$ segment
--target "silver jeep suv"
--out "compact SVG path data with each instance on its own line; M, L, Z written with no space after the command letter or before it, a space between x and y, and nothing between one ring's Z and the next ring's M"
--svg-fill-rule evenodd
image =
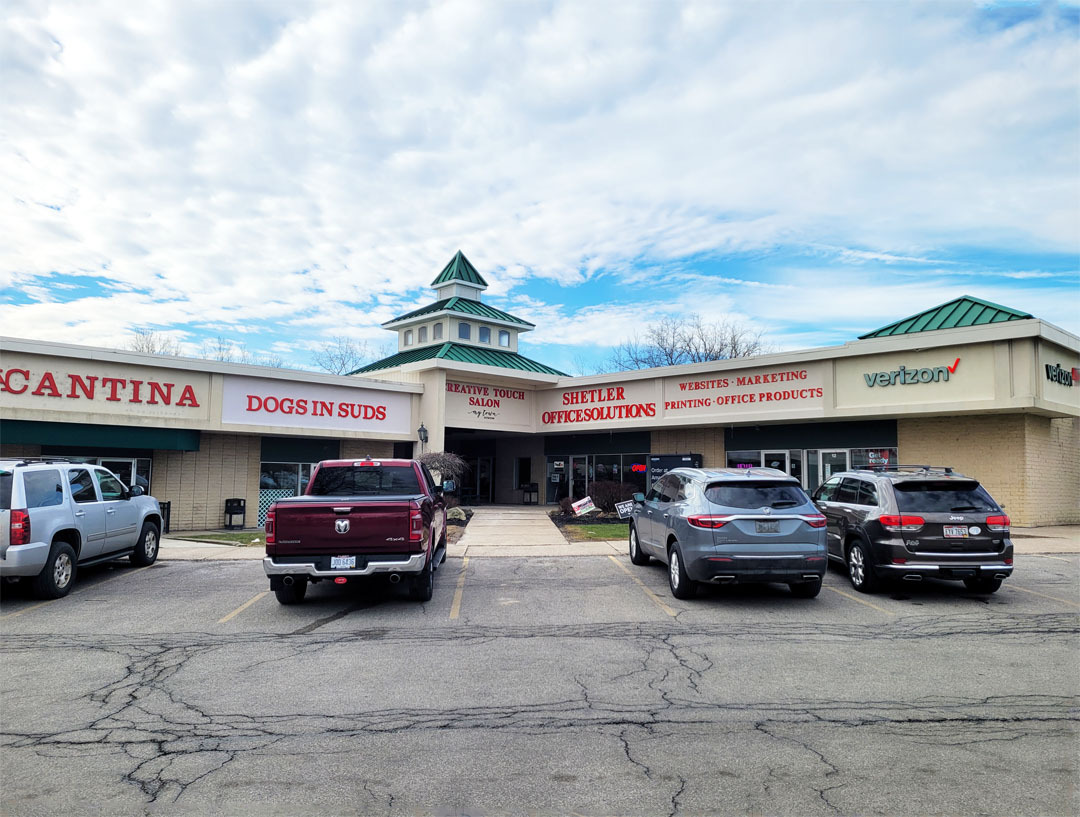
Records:
M0 577L9 580L32 577L34 593L43 598L58 598L68 594L79 567L128 556L134 565L150 565L157 559L162 517L158 500L144 495L141 487L127 488L114 474L102 467L59 459L0 459Z
M825 520L794 477L772 468L720 469L677 468L663 476L646 495L636 494L629 534L629 552L632 563L645 566L653 557L667 564L672 595L681 599L694 597L699 583L786 582L795 596L807 599L818 595L826 568Z

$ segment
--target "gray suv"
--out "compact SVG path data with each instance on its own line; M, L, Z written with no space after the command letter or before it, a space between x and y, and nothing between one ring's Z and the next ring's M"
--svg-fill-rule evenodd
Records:
M994 593L1013 570L1013 547L1010 537L1010 519L978 481L943 467L897 465L885 469L857 470L835 474L815 491L814 500L827 518L829 559L845 564L853 587L870 594L889 578L918 581L926 577L962 580L969 589L982 593Z
M652 557L667 564L671 594L680 600L694 597L699 583L786 582L795 596L808 599L818 595L827 564L825 542L825 517L818 511L795 478L772 468L718 469L677 468L663 476L646 495L636 494L629 532L629 554L634 565L647 565Z
M7 580L31 577L35 593L42 598L59 598L69 593L79 567L128 556L134 565L144 566L154 563L158 554L161 514L158 500L144 495L142 487L127 488L112 472L98 466L55 459L0 460L0 576Z

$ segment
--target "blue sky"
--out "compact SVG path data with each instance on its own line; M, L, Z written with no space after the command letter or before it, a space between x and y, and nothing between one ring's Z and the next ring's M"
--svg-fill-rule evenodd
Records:
M708 320L733 317L761 329L777 350L833 344L965 293L1013 306L1080 334L1080 19L1077 6L1052 4L456 2L16 3L0 11L0 221L0 334L123 348L138 327L169 334L191 355L216 336L307 369L316 346L340 334L381 347L392 337L378 324L433 299L428 283L460 247L492 285L484 299L538 325L522 339L522 353L568 371L588 371L615 344L662 317L697 312Z

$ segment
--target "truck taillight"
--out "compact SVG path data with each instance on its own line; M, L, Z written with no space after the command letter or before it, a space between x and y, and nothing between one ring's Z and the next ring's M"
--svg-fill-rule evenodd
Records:
M1008 515L995 515L993 516L988 516L986 520L986 526L991 531L1006 531L1009 529L1011 520Z
M10 545L22 545L29 544L31 540L31 527L30 518L27 510L24 509L10 510Z
M409 541L415 543L421 542L423 538L423 519L421 510L414 507L410 512L410 520Z
M887 530L894 532L913 532L921 530L925 523L924 517L909 515L880 515L879 520L880 524Z
M268 545L275 544L275 516L276 512L273 506L268 510L265 522L265 543Z

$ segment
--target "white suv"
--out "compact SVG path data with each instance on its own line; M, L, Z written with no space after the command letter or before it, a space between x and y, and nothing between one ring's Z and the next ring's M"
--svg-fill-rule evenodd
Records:
M130 490L106 468L58 459L0 460L0 577L9 580L31 576L36 594L44 598L58 598L68 594L79 567L128 556L134 565L150 565L157 559L162 517L158 501L136 486Z

